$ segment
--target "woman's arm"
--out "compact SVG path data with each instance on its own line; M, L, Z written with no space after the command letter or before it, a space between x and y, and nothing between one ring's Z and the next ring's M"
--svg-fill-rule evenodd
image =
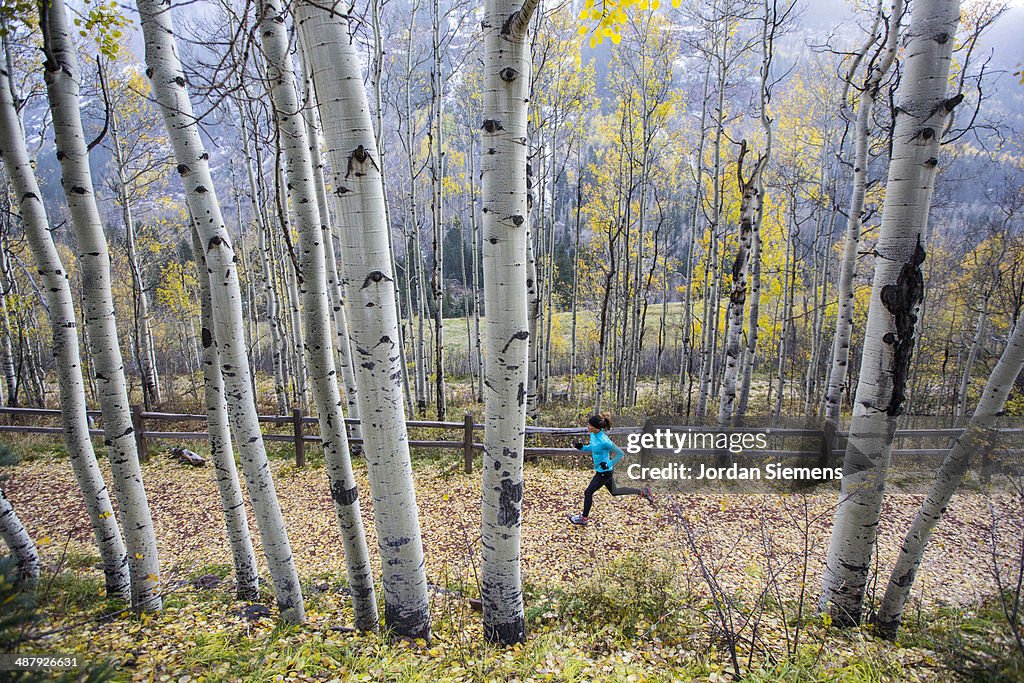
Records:
M610 458L610 467L613 467L624 457L625 453L607 436L608 443L611 451L612 451L616 454Z

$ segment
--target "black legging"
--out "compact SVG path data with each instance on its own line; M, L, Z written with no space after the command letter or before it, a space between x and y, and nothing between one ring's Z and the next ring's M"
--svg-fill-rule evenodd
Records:
M640 489L625 487L616 487L613 477L613 471L607 472L599 472L595 474L585 491L584 498L584 506L582 516L588 518L593 502L593 494L603 487L606 487L613 496L634 495L641 495Z

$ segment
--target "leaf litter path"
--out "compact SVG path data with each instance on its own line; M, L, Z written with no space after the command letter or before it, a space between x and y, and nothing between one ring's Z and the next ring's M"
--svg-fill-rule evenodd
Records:
M685 513L704 562L718 572L719 581L735 590L762 591L767 564L765 547L772 547L772 567L781 568L782 591L794 597L799 590L806 541L808 598L814 596L820 583L836 499L834 492L802 496L757 495L660 497L657 509L634 497L611 498L604 489L596 494L591 524L584 528L569 525L565 514L578 511L591 473L543 463L526 467L523 522L522 569L526 584L548 588L578 583L614 558L631 552L659 563L677 563L691 589L702 590L687 538L672 509ZM1020 505L1009 496L956 495L930 545L913 593L925 604L973 604L994 593L992 538L993 518L997 520L995 536L1000 555L1009 563L1020 546L1022 523ZM215 564L231 564L212 468L191 469L157 455L143 467L165 582ZM451 586L453 581L474 593L479 562L479 469L472 475L451 472L432 460L415 465L415 478L428 578L436 586ZM45 458L5 468L7 494L33 538L46 540L40 550L46 563L53 567L66 545L78 553L95 554L91 529L67 459ZM271 462L299 574L303 577L344 577L344 557L323 466L298 469L284 461ZM879 528L878 591L883 588L904 534L923 497L901 494L887 496ZM370 551L379 576L379 557L373 537L372 503L363 462L356 463L356 475L365 527L371 535ZM266 569L251 508L249 521L263 577ZM109 467L103 462L104 476L110 485Z

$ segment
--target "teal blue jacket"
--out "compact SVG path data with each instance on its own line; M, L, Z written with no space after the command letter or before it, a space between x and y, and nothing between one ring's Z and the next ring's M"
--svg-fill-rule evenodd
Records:
M590 452L592 456L595 471L600 473L612 471L615 464L624 457L624 453L607 435L604 431L590 434L590 444L583 446L582 450Z

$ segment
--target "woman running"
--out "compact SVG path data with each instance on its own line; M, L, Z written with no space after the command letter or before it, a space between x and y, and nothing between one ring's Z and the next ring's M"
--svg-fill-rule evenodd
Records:
M592 507L594 493L605 486L613 496L636 495L643 497L653 506L654 498L649 486L645 486L641 489L621 487L616 487L613 477L613 466L624 457L624 453L603 430L611 428L610 413L590 416L588 423L588 429L590 433L590 441L588 446L578 442L573 445L579 450L591 452L595 474L585 491L583 511L581 515L569 515L569 522L578 525L586 525L589 521L589 514Z

